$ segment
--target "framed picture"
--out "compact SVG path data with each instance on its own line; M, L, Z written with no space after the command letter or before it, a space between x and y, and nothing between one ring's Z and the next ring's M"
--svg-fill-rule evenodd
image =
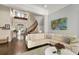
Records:
M5 24L5 29L10 29L10 24Z
M54 20L51 21L51 28L54 30L67 30L67 17L63 17L65 18L61 18Z

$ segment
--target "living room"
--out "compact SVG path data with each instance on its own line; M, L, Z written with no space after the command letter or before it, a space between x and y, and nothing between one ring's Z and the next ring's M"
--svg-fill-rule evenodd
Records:
M71 54L78 55L79 53L79 38L78 40L79 36L78 26L79 16L78 18L79 7L78 9L79 5L78 4L74 5L75 4L3 4L1 5L0 6L0 20L1 18L0 23L0 52L1 50L0 54L3 55L19 55L17 54L24 55L51 55L55 54L60 55L73 55Z

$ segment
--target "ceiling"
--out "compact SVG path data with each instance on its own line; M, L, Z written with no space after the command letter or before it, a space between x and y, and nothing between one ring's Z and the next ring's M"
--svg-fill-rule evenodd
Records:
M3 5L11 8L22 10L27 11L28 11L38 14L43 15L47 15L55 12L69 5L70 4L5 4ZM44 7L45 6L47 7Z
M53 13L69 5L70 4L34 4L34 5L48 10L49 13Z

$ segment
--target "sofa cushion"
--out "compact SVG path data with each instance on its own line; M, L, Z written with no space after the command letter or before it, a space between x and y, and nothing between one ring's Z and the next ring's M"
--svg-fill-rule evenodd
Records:
M78 38L73 36L67 36L65 37L64 38L64 42L70 44L79 42Z
M52 39L52 35L49 33L47 34L45 34L45 39Z
M33 40L44 39L44 34L28 34L28 38L29 40Z
M56 34L51 38L54 40L60 41L63 42L64 40L63 41L64 37L62 35Z

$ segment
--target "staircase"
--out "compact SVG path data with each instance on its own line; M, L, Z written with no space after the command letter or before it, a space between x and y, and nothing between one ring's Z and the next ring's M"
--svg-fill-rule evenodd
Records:
M37 27L38 24L36 20L35 21L28 29L27 27L27 33L29 33L29 34L34 31Z
M27 14L29 15L27 19L28 20L24 20L21 18L15 18L17 17L13 18L13 27L14 29L17 25L18 24L23 24L26 30L25 29L25 34L29 33L27 34L29 34L35 31L38 25L38 23L34 16L30 13Z
M34 16L31 14L29 14L29 17L26 24L27 24L27 28L26 26L27 30L27 33L30 34L32 32L34 32L38 25L38 23Z

